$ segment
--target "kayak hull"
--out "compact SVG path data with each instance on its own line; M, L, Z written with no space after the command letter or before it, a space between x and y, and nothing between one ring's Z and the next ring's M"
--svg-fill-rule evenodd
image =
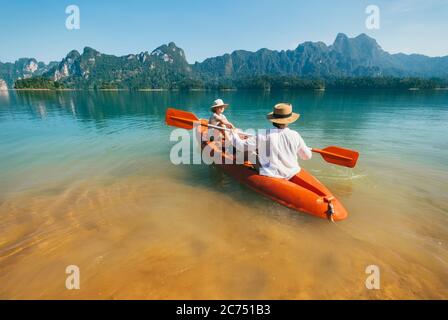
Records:
M341 203L323 184L304 169L302 168L300 172L290 180L259 175L250 163L240 164L234 164L234 155L223 152L221 146L211 141L201 142L201 150L208 146L215 159L221 157L221 164L216 164L221 170L241 183L246 185L255 191L285 206L294 210L312 215L316 217L338 221L346 219L348 215L346 210ZM207 134L207 127L200 125L199 132L202 136Z

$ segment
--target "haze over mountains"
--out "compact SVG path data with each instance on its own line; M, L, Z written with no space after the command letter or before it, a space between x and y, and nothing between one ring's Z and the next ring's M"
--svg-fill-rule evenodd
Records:
M436 78L448 79L448 56L440 57L432 57L416 54L390 54L384 51L374 39L364 34L351 38L340 32L333 44L328 46L322 42L306 42L300 45L294 50L279 51L263 49L254 52L239 50L220 56L207 59L201 63L189 64L186 59L184 51L173 43L161 46L150 53L146 52L121 56L107 55L88 47L81 53L73 49L61 62L53 62L47 65L34 59L20 59L14 63L0 63L0 79L4 80L9 88L13 87L14 80L40 76L62 83L64 87L78 88L177 88L193 83L216 83L260 76L292 76L307 79L329 79L353 77L403 77Z

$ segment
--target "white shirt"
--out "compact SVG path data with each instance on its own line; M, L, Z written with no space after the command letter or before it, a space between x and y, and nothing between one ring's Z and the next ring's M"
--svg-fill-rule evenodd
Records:
M209 124L214 125L220 125L225 121L227 121L227 119L225 115L223 114L218 115L217 113L213 113L210 118L209 120Z
M265 134L259 134L244 140L237 134L233 134L233 144L240 152L245 150L257 152L260 165L260 175L279 178L290 179L301 170L298 160L298 156L303 160L307 160L312 158L312 151L305 143L299 133L288 128L282 129L267 129Z
M217 113L213 113L209 119L209 124L217 126L224 126L223 123L224 121L228 121L225 115L223 114L218 115ZM209 137L211 137L215 135L215 129L211 128L210 128L208 133Z

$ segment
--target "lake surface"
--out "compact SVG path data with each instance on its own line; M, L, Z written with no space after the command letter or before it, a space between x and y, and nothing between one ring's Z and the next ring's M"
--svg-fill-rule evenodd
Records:
M0 95L0 298L97 298L101 299L158 298L329 299L448 298L448 91L355 91L297 92L293 91L177 92L27 92L2 91ZM219 97L232 104L225 115L240 128L262 128L270 125L264 117L277 102L290 102L302 116L292 127L300 132L309 146L318 147L337 145L359 150L361 157L355 170L326 164L318 155L301 164L327 186L342 202L349 213L348 220L335 224L287 209L241 186L213 167L202 165L174 165L169 162L171 128L164 126L164 113L168 106L191 111L202 117L208 117L210 103ZM66 290L67 265L80 267L81 290ZM369 264L380 267L380 290L368 290L365 285Z

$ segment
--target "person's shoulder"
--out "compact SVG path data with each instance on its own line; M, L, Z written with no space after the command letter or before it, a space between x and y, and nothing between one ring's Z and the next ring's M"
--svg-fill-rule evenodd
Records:
M287 132L288 135L293 136L299 138L301 137L300 133L298 131L288 128L286 128Z
M289 136L290 137L299 144L301 144L303 140L303 139L298 131L293 130L288 128L289 130L288 134Z

